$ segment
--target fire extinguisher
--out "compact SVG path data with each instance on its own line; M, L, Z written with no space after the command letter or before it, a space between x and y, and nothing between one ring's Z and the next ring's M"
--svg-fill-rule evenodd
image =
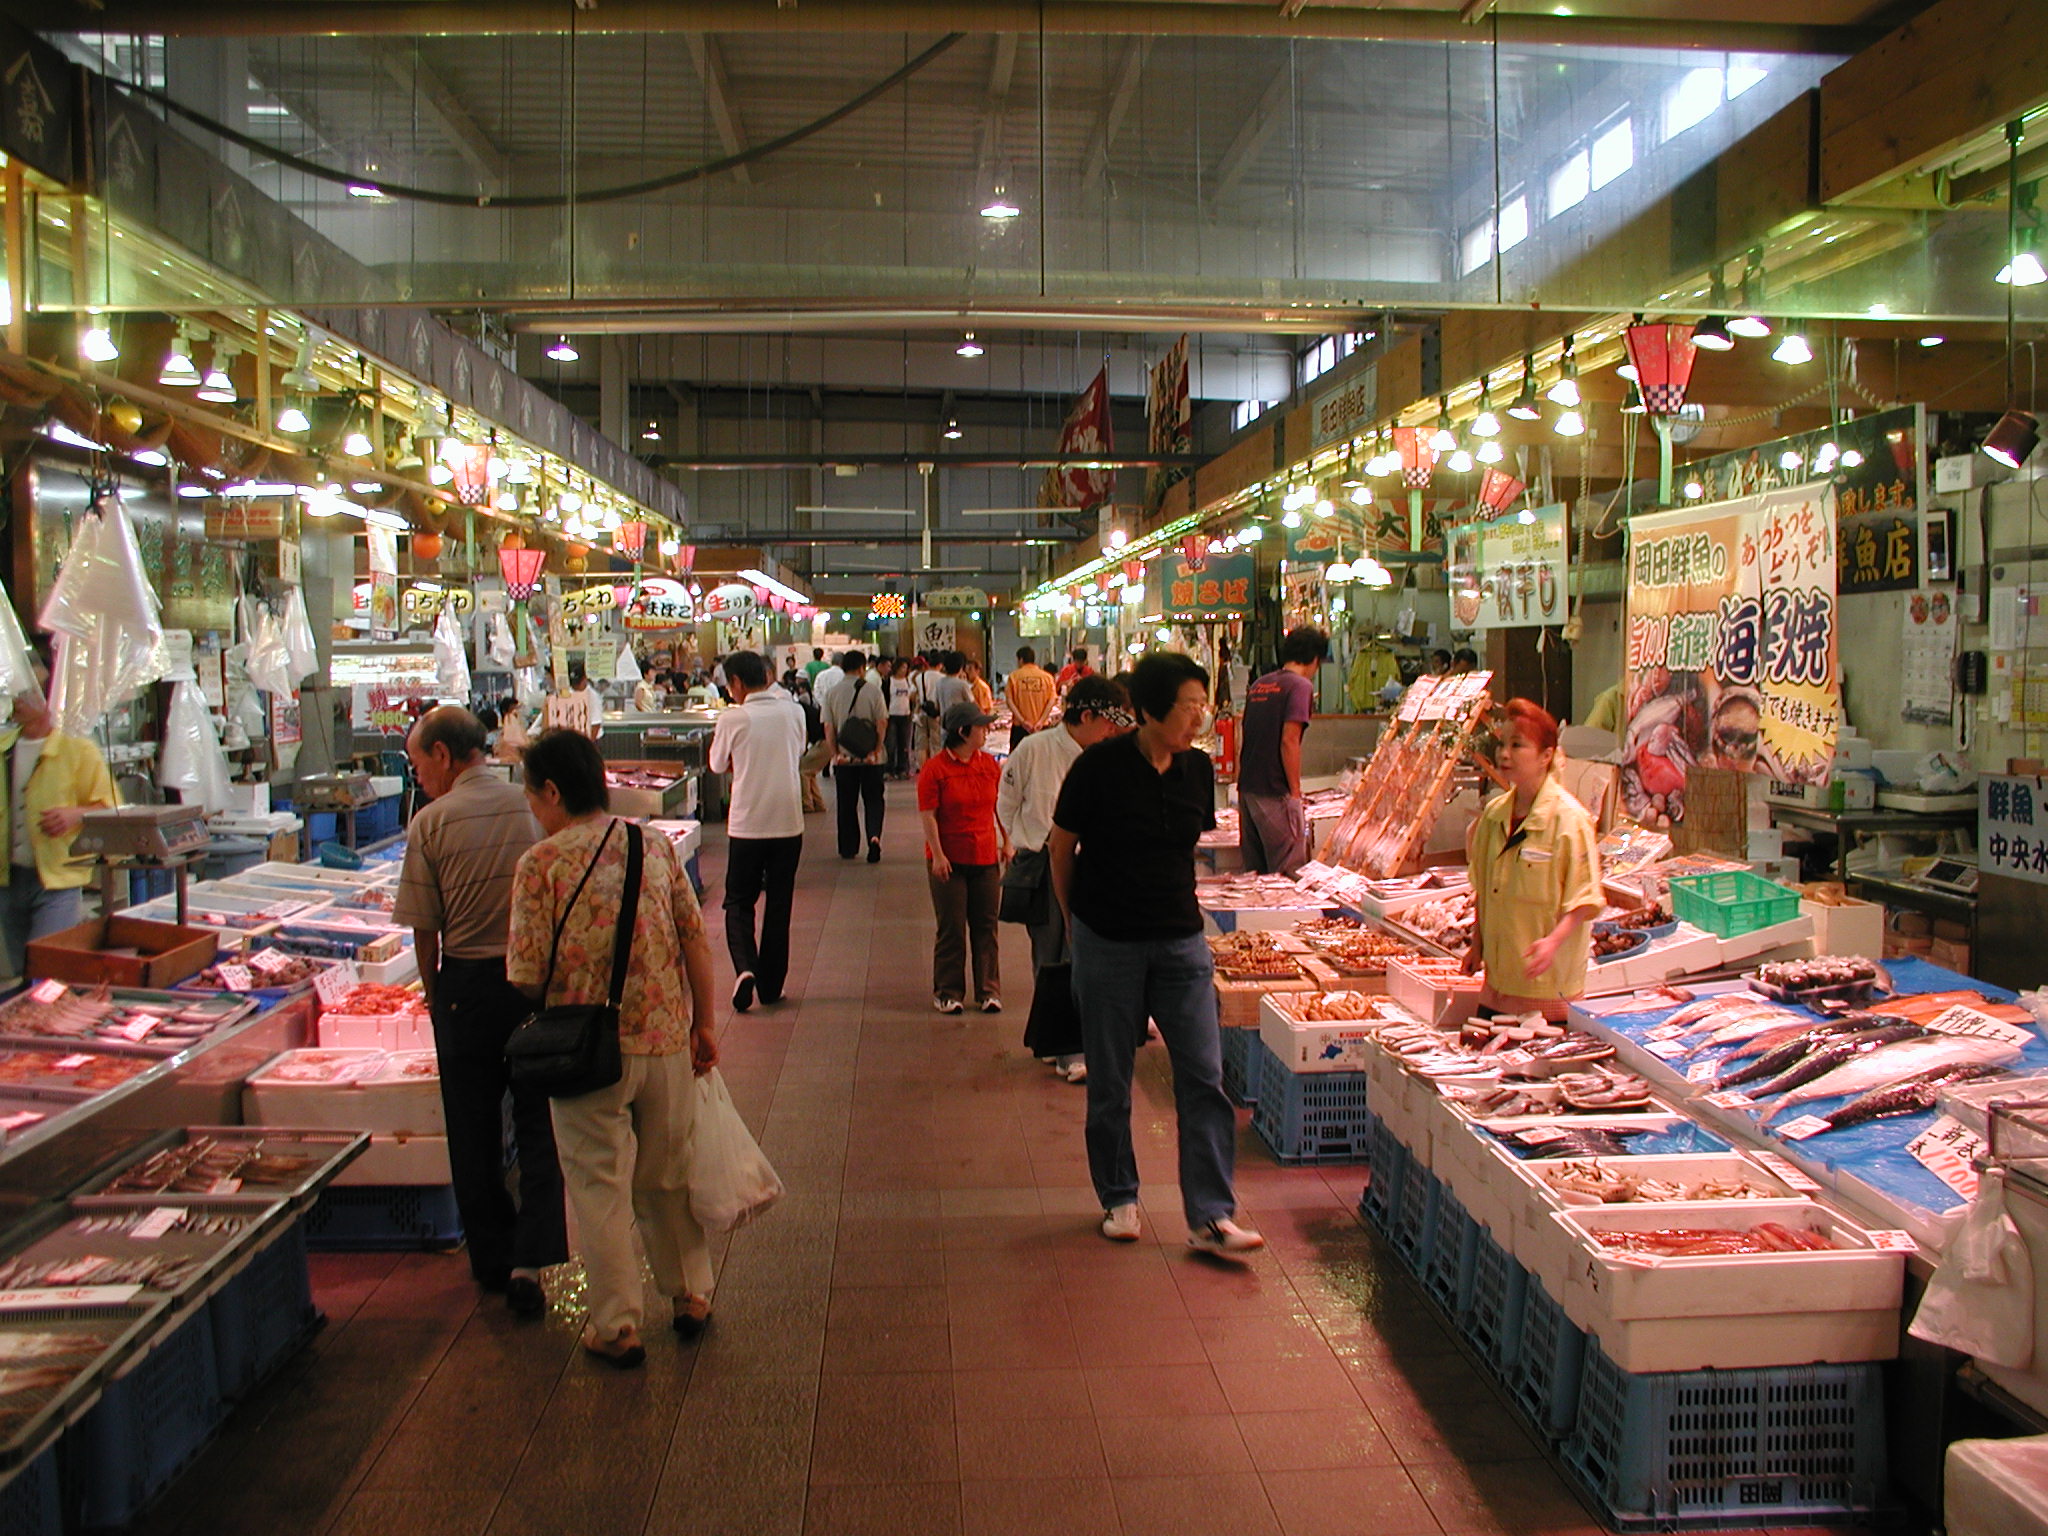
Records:
M1237 775L1238 739L1238 728L1236 718L1230 715L1224 715L1217 718L1218 753L1215 767L1220 778L1233 781Z

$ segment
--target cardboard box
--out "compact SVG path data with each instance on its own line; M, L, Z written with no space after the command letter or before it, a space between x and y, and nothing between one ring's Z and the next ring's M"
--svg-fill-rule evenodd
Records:
M293 831L282 831L273 834L268 841L267 860L273 863L298 863L301 849L301 833Z
M91 985L101 984L148 989L166 989L192 976L213 962L218 950L218 935L212 930L154 922L118 915L89 921L29 942L27 953L27 976Z
M1802 899L1800 911L1815 923L1815 949L1818 954L1882 958L1885 937L1884 908L1878 904L1854 900L1835 905L1826 905Z

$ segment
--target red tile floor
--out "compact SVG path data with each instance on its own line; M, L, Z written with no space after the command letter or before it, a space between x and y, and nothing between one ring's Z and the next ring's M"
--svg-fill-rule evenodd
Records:
M473 1290L461 1255L316 1256L314 1285L330 1322L142 1523L147 1532L429 1536L587 1531L736 1536L980 1536L1057 1531L1063 1536L1425 1536L1598 1530L1355 1215L1360 1169L1281 1169L1246 1127L1237 1172L1242 1208L1270 1246L1242 1268L1190 1256L1175 1194L1172 1093L1159 1047L1143 1052L1136 1125L1147 1240L1116 1247L1099 1238L1081 1138L1084 1090L1057 1081L1018 1045L1031 990L1021 929L1004 928L1005 1015L941 1018L930 1009L930 915L908 786L891 786L883 863L838 861L826 817L812 817L798 894L789 1000L725 1022L724 1075L790 1189L784 1203L724 1249L713 1329L694 1349L659 1332L644 1371L619 1375L580 1356L574 1268L551 1278L548 1319L522 1325ZM723 841L712 831L702 860L715 926Z

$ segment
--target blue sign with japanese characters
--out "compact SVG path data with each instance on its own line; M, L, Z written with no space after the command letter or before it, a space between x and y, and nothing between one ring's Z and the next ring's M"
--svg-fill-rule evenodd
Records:
M2048 778L2007 775L1980 778L1978 840L1980 871L2048 885Z

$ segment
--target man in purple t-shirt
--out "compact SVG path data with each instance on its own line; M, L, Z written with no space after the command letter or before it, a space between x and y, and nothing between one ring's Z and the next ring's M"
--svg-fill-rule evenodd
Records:
M1313 712L1316 693L1313 678L1329 650L1328 636L1320 630L1305 625L1287 633L1280 648L1281 667L1254 681L1247 691L1242 721L1238 789L1241 857L1246 871L1291 875L1308 860L1308 841L1301 786L1301 743Z

